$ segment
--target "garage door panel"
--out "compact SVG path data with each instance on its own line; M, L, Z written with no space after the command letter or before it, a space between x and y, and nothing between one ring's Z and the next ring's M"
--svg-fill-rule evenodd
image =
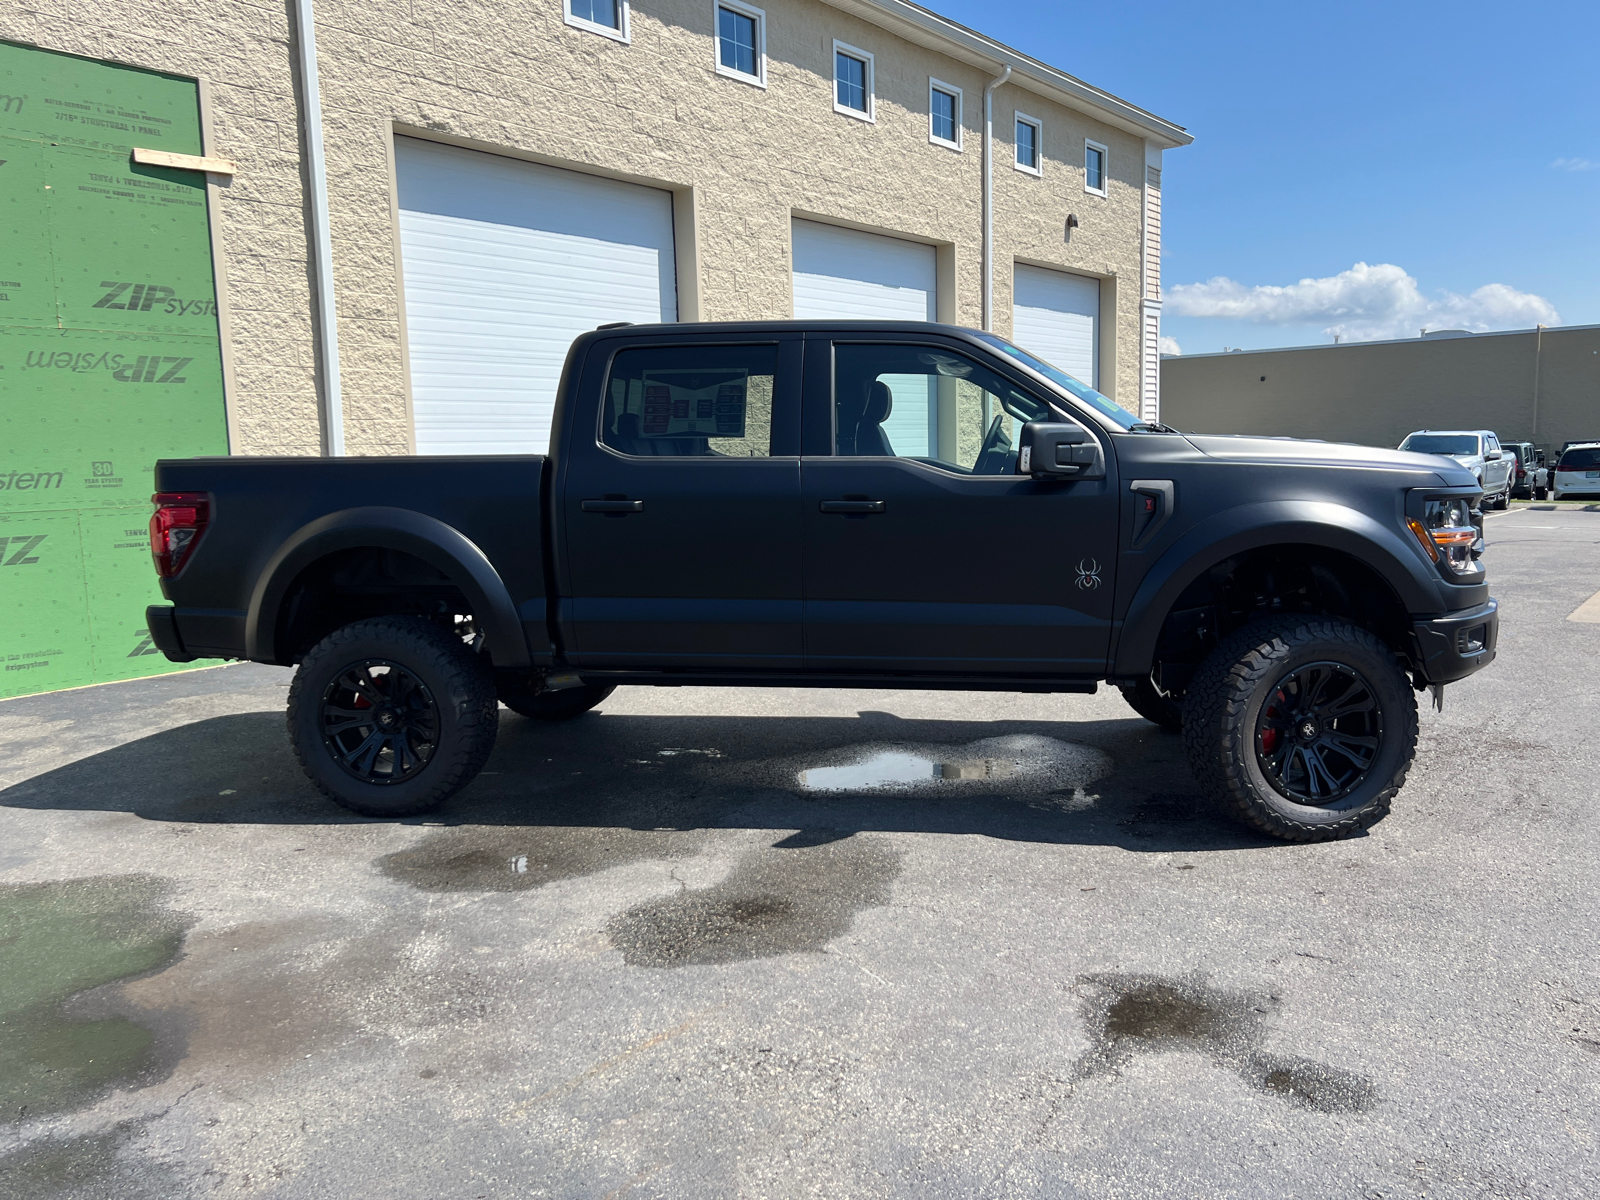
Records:
M625 320L642 323L676 319L671 195L664 191L401 137L396 144L406 315L417 444L420 453L534 453L546 451L560 372L573 337L602 323Z
M1098 387L1100 281L1095 278L1019 264L1014 269L1013 341L1023 348L1094 387Z
M933 321L936 317L936 261L933 247L891 237L796 219L792 229L794 314L797 319ZM928 455L931 443L930 410L923 378L886 378L894 398L891 414L881 425L897 455Z

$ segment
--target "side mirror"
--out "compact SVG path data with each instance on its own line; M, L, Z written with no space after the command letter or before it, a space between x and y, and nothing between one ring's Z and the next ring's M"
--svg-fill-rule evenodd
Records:
M1079 479L1101 479L1105 477L1105 465L1100 442L1083 427L1062 422L1028 422L1023 425L1019 441L1017 472L1038 479L1062 480Z
M1501 451L1490 451L1485 454L1485 462L1499 461L1504 457Z

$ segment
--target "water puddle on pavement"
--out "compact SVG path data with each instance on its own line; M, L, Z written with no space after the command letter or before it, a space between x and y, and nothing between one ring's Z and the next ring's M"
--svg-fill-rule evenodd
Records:
M723 882L709 888L684 891L642 903L613 919L607 933L629 965L658 968L718 964L806 951L817 952L848 930L859 910L888 903L890 886L900 871L900 854L880 838L855 836L819 845L771 848L744 858Z
M1111 759L1101 751L1052 738L1028 735L1009 735L956 746L900 745L854 747L832 753L822 764L804 766L794 777L802 791L820 793L933 790L965 785L1004 784L1006 791L1080 786L1111 771Z
M1117 1075L1139 1055L1173 1052L1197 1053L1236 1073L1251 1086L1303 1107L1326 1113L1358 1113L1370 1108L1376 1098L1375 1087L1367 1077L1307 1058L1261 1050L1266 1035L1265 1018L1279 1003L1279 998L1211 988L1196 982L1137 975L1094 975L1079 980L1095 989L1084 1010L1096 1044L1078 1061L1078 1078Z
M153 1033L123 1016L71 1011L66 1002L92 989L152 972L174 961L183 941L182 923L163 908L168 885L145 876L124 876L0 887L0 1072L0 1121L29 1118L77 1106L103 1087L138 1075L152 1060Z

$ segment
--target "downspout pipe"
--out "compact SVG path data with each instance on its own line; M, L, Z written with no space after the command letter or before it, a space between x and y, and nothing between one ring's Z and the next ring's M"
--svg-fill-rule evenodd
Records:
M1013 67L1006 65L1001 73L986 86L983 94L984 124L982 178L982 232L981 247L982 269L982 329L992 332L993 318L993 287L994 265L993 226L993 93L1011 77Z
M302 86L301 126L306 150L311 199L312 255L314 262L313 296L321 353L321 416L324 456L341 456L345 454L335 298L334 291L327 183L322 127L322 115L314 27L313 0L295 0L297 57Z

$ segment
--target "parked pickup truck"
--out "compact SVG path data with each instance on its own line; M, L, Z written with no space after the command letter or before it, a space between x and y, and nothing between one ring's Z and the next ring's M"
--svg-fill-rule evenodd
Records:
M564 719L593 708L619 684L918 688L1072 693L1113 682L1142 715L1182 735L1196 780L1225 809L1265 833L1304 842L1346 835L1383 817L1412 764L1418 728L1416 692L1463 678L1494 658L1498 619L1481 561L1480 486L1472 473L1438 456L1274 438L1185 435L1133 415L1082 383L992 334L923 323L772 322L608 327L577 338L564 365L548 456L187 459L159 463L151 540L168 605L147 613L153 642L175 662L211 656L299 666L288 701L289 735L309 778L334 801L367 815L396 816L431 809L473 779L495 743L499 701L528 718Z

